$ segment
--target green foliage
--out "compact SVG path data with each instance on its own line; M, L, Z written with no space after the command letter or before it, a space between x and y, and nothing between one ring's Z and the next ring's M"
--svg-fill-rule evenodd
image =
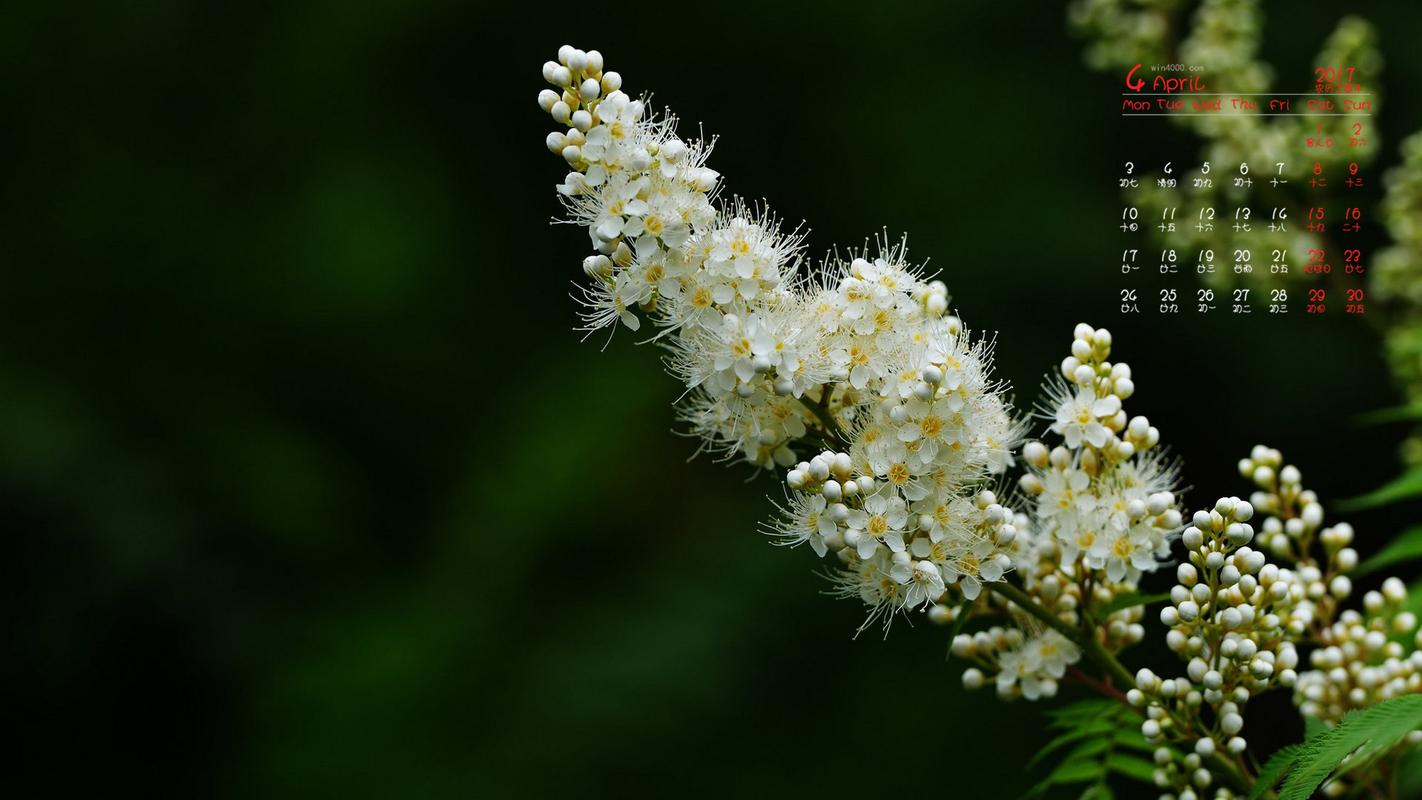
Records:
M1136 592L1118 595L1109 602L1093 610L1097 618L1105 618L1118 611L1137 606L1149 606L1164 602L1169 599L1170 593L1144 594Z
M1274 787L1289 768L1293 766L1304 747L1303 743L1286 746L1275 752L1260 770L1253 788L1249 795L1249 800L1257 800Z
M1340 510L1347 512L1369 509L1387 505L1422 496L1422 466L1410 468L1400 476L1372 492L1342 501L1337 504Z
M1422 422L1422 404L1411 404L1373 410L1356 416L1354 420L1356 424L1363 426L1382 425L1403 422Z
M1306 800L1330 776L1344 773L1370 761L1392 749L1410 732L1422 728L1422 695L1405 695L1349 714L1335 727L1311 736L1305 743L1284 748L1272 756L1261 772L1250 797L1259 799L1283 777L1280 800Z
M1129 708L1111 700L1089 699L1047 712L1050 718L1049 729L1061 732L1038 752L1026 767L1031 770L1048 757L1065 750L1055 767L1027 793L1026 797L1039 797L1056 785L1090 784L1080 797L1104 800L1113 796L1107 782L1110 775L1118 775L1149 783L1153 782L1154 764L1134 753L1152 753L1155 749L1140 732L1134 714Z
M1380 569L1405 561L1422 557L1422 526L1416 526L1408 529L1391 541L1388 545L1358 566L1352 574L1355 579L1375 572Z

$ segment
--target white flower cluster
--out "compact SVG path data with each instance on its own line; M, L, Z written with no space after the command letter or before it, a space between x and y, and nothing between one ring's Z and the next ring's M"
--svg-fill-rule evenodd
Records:
M807 543L822 557L833 551L844 566L835 581L844 594L862 598L871 608L870 619L937 601L953 586L970 599L1011 568L1012 514L983 486L1009 466L1020 433L1000 384L992 380L989 344L971 340L949 308L947 288L906 263L903 242L827 265L817 276L799 276L800 238L783 234L767 211L715 200L720 175L705 166L710 144L677 137L674 117L655 118L621 90L621 76L605 70L602 54L566 46L544 68L544 78L558 88L542 91L538 103L565 129L549 134L547 143L572 169L559 188L572 221L587 227L595 253L583 262L591 283L583 291L588 330L619 324L639 330L644 315L662 330L656 337L669 348L668 369L689 388L680 416L708 448L764 467L787 466L788 502L771 530L785 544ZM795 445L808 439L830 449L798 463Z
M1071 354L1061 364L1061 377L1054 382L1049 408L1052 432L1061 436L1063 443L1051 449L1037 440L1024 445L1023 456L1029 470L1020 481L1021 488L1036 500L1037 536L1050 538L1058 551L1057 560L1070 574L1078 560L1087 570L1102 570L1109 581L1134 583L1143 571L1154 571L1168 554L1170 536L1179 530L1182 520L1172 491L1177 471L1158 454L1159 431L1143 416L1128 418L1122 403L1135 392L1128 364L1109 362L1112 340L1109 331L1082 324L1076 328Z
M995 684L998 696L1010 700L1020 697L1030 700L1055 697L1059 680L1066 672L1067 667L1077 662L1082 655L1076 645L1056 631L1050 630L1029 633L1020 628L996 626L974 634L960 634L952 641L951 652L955 657L971 661L996 673ZM987 680L980 667L971 667L963 672L963 685L969 689L981 688Z
M1043 412L1061 443L1051 448L1039 441L1029 441L1021 451L1027 468L1018 485L1033 502L1032 515L1018 514L1012 522L1016 534L1009 552L1028 596L1038 606L1062 622L1086 633L1109 652L1117 652L1144 639L1143 610L1140 605L1108 610L1118 596L1133 593L1142 572L1156 569L1169 552L1169 541L1183 524L1173 491L1177 470L1159 454L1159 431L1144 417L1128 418L1122 403L1135 392L1128 364L1110 362L1111 332L1083 324L1075 328L1071 355L1062 362L1060 376L1048 382L1050 397ZM964 675L965 686L982 685L984 674L995 675L1002 696L1033 698L1049 696L1064 668L1082 657L1078 647L1052 649L1060 660L1021 657L1019 651L1040 641L1061 638L1012 602L1001 606L1024 630L1023 638L994 647L977 646L970 650L979 667ZM958 637L954 652L966 652L963 637ZM932 618L943 622L954 615L940 611ZM1030 692L1024 671L1033 669Z

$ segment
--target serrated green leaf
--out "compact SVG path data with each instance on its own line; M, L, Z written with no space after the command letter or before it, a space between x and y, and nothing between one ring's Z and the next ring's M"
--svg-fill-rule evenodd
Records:
M1093 610L1096 617L1103 619L1113 613L1136 606L1147 606L1163 602L1170 598L1169 593L1151 594L1145 594L1133 592L1117 596L1107 603Z
M1286 746L1275 752L1260 770L1255 783L1249 795L1247 800L1259 800L1263 794L1271 789L1295 763L1299 754L1303 749L1303 744L1295 744Z
M1286 778L1280 794L1280 800L1305 800L1351 755L1355 763L1364 761L1394 746L1413 730L1422 728L1422 695L1405 695L1350 713L1336 726L1305 742Z
M1397 770L1394 774L1399 797L1422 797L1422 749L1414 749L1400 760Z
M1422 467L1413 467L1402 475L1381 487L1367 494L1341 501L1337 505L1340 510L1346 512L1373 508L1403 501L1415 497L1422 496Z
M1154 785L1154 775L1156 768L1154 764L1138 757L1123 753L1111 753L1106 760L1106 768L1112 772Z
M1072 760L1065 761L1052 771L1043 782L1049 785L1059 785L1084 782L1097 780L1104 772L1103 764L1098 760L1087 758Z
M1127 725L1118 730L1114 741L1117 747L1124 747L1147 753L1152 753L1162 745L1148 741L1136 725Z
M1055 723L1074 725L1083 720L1095 719L1102 716L1106 713L1119 708L1119 704L1111 700L1093 698L1078 701L1063 707L1046 711L1047 716Z
M1061 763L1041 781L1029 790L1024 797L1033 797L1043 794L1053 786L1099 781L1105 773L1104 765L1098 760L1087 758L1082 760L1068 760Z
M1367 575L1390 565L1408 560L1422 557L1422 525L1408 529L1391 540L1382 550L1360 564L1351 574L1355 578Z
M1073 743L1095 736L1103 736L1111 731L1114 726L1110 720L1105 720L1103 724L1090 724L1071 730L1049 742L1028 762L1026 768L1030 770L1047 756ZM1109 742L1109 738L1101 738L1101 742Z
M1307 741L1318 735L1328 730L1328 726L1321 720L1316 717L1310 716L1304 716L1304 740Z

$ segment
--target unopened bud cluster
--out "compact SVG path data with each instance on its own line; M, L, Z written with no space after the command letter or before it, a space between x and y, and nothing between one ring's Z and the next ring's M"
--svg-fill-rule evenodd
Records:
M1147 710L1142 732L1148 739L1188 745L1196 754L1207 757L1218 750L1241 754L1248 745L1242 735L1244 706L1255 695L1277 685L1292 686L1297 679L1298 654L1288 627L1289 613L1302 594L1289 572L1269 563L1262 552L1252 549L1254 510L1251 503L1232 497L1220 499L1213 508L1196 512L1181 536L1188 560L1177 567L1177 584L1171 588L1170 601L1160 612L1160 620L1169 627L1166 644L1187 661L1185 676L1163 680L1147 669L1141 670L1129 699ZM1198 774L1181 773L1170 778L1202 789L1210 783Z
M1422 631L1418 631L1416 615L1406 610L1407 591L1398 578L1388 578L1378 591L1369 591L1363 596L1363 610L1348 609L1321 632L1319 639L1324 644L1311 652L1309 661L1313 668L1300 676L1298 691L1301 711L1306 715L1331 722L1339 721L1347 712L1404 694L1422 692Z

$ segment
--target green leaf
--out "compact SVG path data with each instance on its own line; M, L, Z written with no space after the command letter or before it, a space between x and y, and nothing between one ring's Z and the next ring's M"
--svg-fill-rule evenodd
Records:
M1323 733L1329 729L1326 723L1314 716L1304 716L1304 737L1305 741Z
M1129 593L1119 595L1109 602L1092 611L1098 619L1104 619L1113 613L1136 606L1148 606L1163 602L1170 598L1169 593L1151 594Z
M1109 786L1104 783L1098 783L1089 787L1080 795L1079 800L1114 800L1114 796Z
M1085 758L1078 760L1066 760L1050 773L1039 786L1048 786L1095 781L1104 773L1103 765L1100 761L1090 758Z
M1338 771L1345 758L1352 756L1352 764L1361 763L1394 747L1411 731L1422 727L1422 695L1413 694L1394 698L1370 707L1349 713L1337 726L1309 739L1295 755L1293 767L1289 769L1280 796L1280 800L1306 800L1331 775Z
M1355 579L1396 563L1416 558L1422 558L1422 525L1408 529L1393 539L1388 545L1358 566L1351 574Z
M1086 720L1095 720L1104 716L1112 716L1114 711L1119 708L1119 704L1111 700L1093 698L1079 701L1066 706L1048 711L1047 715L1053 722L1054 727L1073 727Z
M1042 748L1028 763L1026 768L1030 770L1048 756L1066 746L1090 737L1097 736L1110 732L1115 725L1114 720L1104 719L1097 724L1084 725L1068 732L1054 739ZM1102 738L1097 740L1104 744L1109 743L1109 738Z
M1116 734L1115 743L1117 747L1124 747L1151 754L1160 746L1147 740L1136 725L1127 725Z
M1337 505L1340 510L1347 512L1374 508L1399 502L1422 495L1422 467L1413 467L1402 475L1381 487L1367 494L1341 501Z
M1422 749L1414 749L1400 760L1395 774L1399 797L1422 797Z
M1387 424L1398 422L1409 422L1422 421L1422 405L1406 405L1374 410L1357 415L1354 419L1355 424L1366 426Z
M1112 772L1153 785L1156 768L1154 764L1136 756L1120 753L1111 753L1106 762L1107 768Z
M1259 800L1264 793L1272 789L1289 769L1294 765L1299 754L1304 748L1304 744L1296 744L1286 746L1275 752L1260 770L1255 783L1249 795L1247 800Z

